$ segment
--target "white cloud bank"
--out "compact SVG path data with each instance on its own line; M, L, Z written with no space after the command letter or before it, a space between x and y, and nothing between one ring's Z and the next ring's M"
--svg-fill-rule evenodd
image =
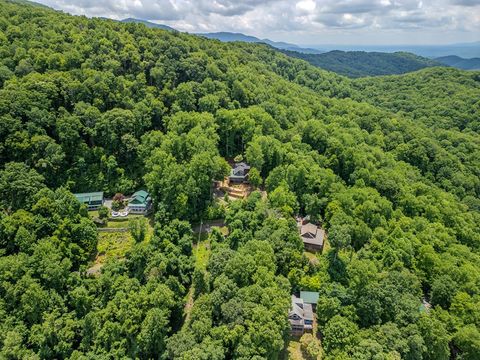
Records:
M480 40L480 0L38 0L44 4L76 15L101 16L117 19L132 17L163 23L184 31L197 32L229 31L242 32L256 36L307 44L341 43L346 44L398 44L463 42Z

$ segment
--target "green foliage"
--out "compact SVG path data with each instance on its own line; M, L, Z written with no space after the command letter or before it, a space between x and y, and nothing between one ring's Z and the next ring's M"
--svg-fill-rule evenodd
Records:
M121 201L117 200L113 200L112 203L112 210L114 211L118 211L124 208L124 203Z
M0 191L1 203L3 207L13 210L13 211L24 208L30 208L33 202L34 195L41 190L44 186L43 182L44 178L33 169L22 163L8 163L0 172Z
M319 360L323 359L323 350L319 340L314 338L312 334L307 333L302 336L300 340L301 344L301 350L303 355L306 360Z
M282 211L286 215L292 216L298 212L298 203L295 194L290 191L286 185L282 184L269 194L269 199L271 203L272 207L276 208Z
M454 342L460 351L460 359L471 360L476 360L480 358L480 333L478 330L478 328L471 324L460 329L456 334L454 338Z
M101 206L98 210L98 214L100 219L107 219L109 217L110 211L106 206Z
M235 156L234 159L235 162L242 162L243 160L243 155L240 154L240 155Z
M187 113L179 112L168 120L168 132L163 138L161 145L153 151L146 164L148 172L145 176L145 180L150 192L157 200L156 205L157 209L161 207L168 209L169 216L191 219L196 219L207 207L211 201L211 185L213 180L221 180L229 173L229 167L225 160L219 156L217 148L218 136L215 132L215 123L212 115L204 113ZM179 146L183 142L185 146Z
M348 351L355 345L357 341L356 336L357 338L358 328L355 323L339 315L336 315L330 319L326 325L324 331L324 337L323 344L327 352L333 351L337 349L344 349Z
M439 62L410 53L404 52L387 53L375 52L353 51L341 51L337 50L319 54L309 54L286 50L282 52L289 56L304 60L317 67L343 75L354 78L370 76L401 74L419 70L426 67L439 66L443 66Z
M142 217L136 217L129 220L128 225L129 230L134 240L138 243L144 241L147 233L148 221L146 218Z
M251 168L249 172L249 181L252 186L256 188L257 188L262 185L263 180L261 176L259 171L255 168Z
M456 291L456 285L450 276L446 275L442 275L434 280L432 284L431 294L432 300L432 304L440 306L444 308L449 308L452 299L455 295Z
M426 316L421 316L419 323L419 328L423 335L426 351L424 351L424 355L425 359L432 360L436 359L441 360L447 360L450 356L450 351L448 347L449 337L446 329L444 324L440 321L432 317Z
M0 0L0 339L0 358L278 359L290 332L287 317L292 292L308 289L319 291L318 320L326 359L475 359L478 349L480 262L479 85L479 73L440 68L426 69L407 75L352 80L321 70L260 44L223 43L180 33L147 28L142 25L71 16L51 10ZM99 190L107 194L128 193L146 186L154 201L154 232L145 242L145 226L137 219L131 225L136 242L102 235L102 242L97 245L97 230L84 208L70 192ZM258 190L243 200L225 202L225 208L213 201L213 180L221 180L231 169L225 160L241 153L252 167L250 181L257 186L265 179L266 200ZM324 253L306 257L295 219L296 215L308 215L328 232ZM224 215L227 231L212 231L208 248L197 248L195 261L191 223ZM183 321L184 301L193 281L197 292L187 320ZM90 267L94 258L101 267L99 274ZM114 240L117 248L107 249Z

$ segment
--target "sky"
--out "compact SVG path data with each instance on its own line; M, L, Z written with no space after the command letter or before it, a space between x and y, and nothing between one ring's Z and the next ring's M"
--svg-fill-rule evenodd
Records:
M181 31L202 32L232 31L278 41L286 41L301 45L339 44L350 45L409 45L442 44L480 41L480 0L36 0L53 8L77 15L100 16L118 20L131 17L169 25Z

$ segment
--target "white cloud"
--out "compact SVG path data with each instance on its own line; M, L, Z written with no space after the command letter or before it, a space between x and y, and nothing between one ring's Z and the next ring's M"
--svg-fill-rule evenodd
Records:
M132 17L163 23L189 32L224 31L242 32L260 37L264 37L300 43L320 43L327 41L375 43L380 41L392 43L409 39L419 41L423 38L431 42L437 33L438 42L446 41L447 32L449 41L465 41L478 40L480 32L479 16L480 12L480 0L37 0L47 5L75 14L81 14L89 16L102 16L117 19Z
M311 0L303 0L298 2L297 2L295 6L296 9L301 12L310 13L315 10L316 6L316 5L315 1Z

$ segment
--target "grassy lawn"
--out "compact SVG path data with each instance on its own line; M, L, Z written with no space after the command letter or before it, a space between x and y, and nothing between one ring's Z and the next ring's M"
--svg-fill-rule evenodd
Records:
M283 353L282 359L285 360L304 360L303 354L302 354L301 350L301 346L298 338L290 338L290 341L289 341L286 349Z
M195 258L195 268L201 270L206 271L206 269L211 251L210 246L210 241L208 238L209 233L205 232L199 233L201 234L195 233L194 234L193 254ZM184 327L189 321L190 315L194 302L193 298L194 288L192 284L186 297L186 301L184 309Z
M326 235L324 239L324 246L323 253L327 253L328 251L329 249L330 251L331 246L328 240L328 236Z
M228 227L226 226L221 227L215 226L211 227L213 228L214 227L219 228L221 233L225 236L226 236L229 234ZM200 241L203 241L207 239L208 239L209 232L202 232L200 235ZM198 232L194 232L194 242L196 243L198 240Z
M129 225L129 221L134 218L143 217L143 215L129 215L128 217L124 218L120 218L113 220L109 220L106 225L105 227L108 228L112 228L119 229L124 228L128 229ZM147 230L146 241L150 241L153 235L153 221L149 218L147 218L148 221L147 226Z
M211 252L210 247L210 241L208 240L203 240L205 241L201 241L198 245L194 246L195 264L196 268L203 270L206 270L207 265L209 257Z
M319 263L318 254L313 253L308 251L304 251L304 254L308 259L311 264L316 265Z
M208 260L211 252L209 236L209 232L203 232L199 234L197 233L193 233L194 239L194 243L193 248L194 254L196 261L196 266L198 269L205 270L208 263ZM224 227L219 228L223 235L228 235L228 229L225 225Z
M106 226L104 227L111 228L128 228L129 219L122 219L122 220L108 221Z
M128 215L127 217L121 218L110 219L108 222L106 227L111 228L128 228L128 226L129 220L140 217L145 217L142 215ZM150 223L148 227L151 227Z
M323 359L323 352L321 349L321 344L319 340L314 333L312 338L312 335L308 338L303 340L308 346L312 345L314 347L311 349L317 349L317 355L309 355L303 352L300 340L300 338L296 337L290 337L287 344L282 353L280 358L283 360L295 360L318 359Z
M103 263L109 258L121 258L125 257L126 253L130 250L134 243L134 240L128 232L123 233L99 233L99 239L97 247L97 257L94 263Z
M113 258L120 259L124 258L127 252L131 249L134 244L134 240L129 232L116 232L112 233L104 232L99 232L98 234L97 255L93 264L93 267L100 268L107 259ZM134 216L129 216L128 218L111 221L109 221L106 227L111 228L128 228L129 219L139 215ZM147 233L145 241L149 242L153 235L153 228L150 220L148 223Z

